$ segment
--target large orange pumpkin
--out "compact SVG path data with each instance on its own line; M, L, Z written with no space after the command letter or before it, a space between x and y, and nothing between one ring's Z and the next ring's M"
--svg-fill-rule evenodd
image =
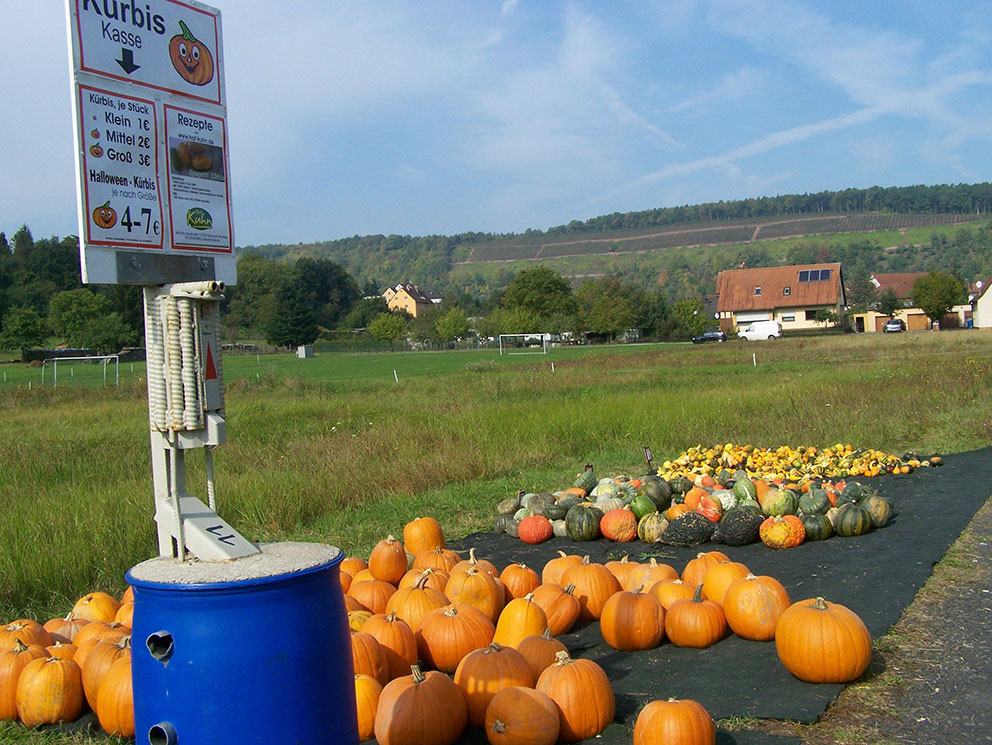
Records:
M422 576L414 587L399 589L390 597L385 609L385 613L395 612L398 617L406 621L412 631L416 632L419 628L423 618L429 611L447 606L449 602L448 598L441 591L427 587L428 576Z
M747 566L742 563L728 561L711 566L705 573L702 584L704 597L722 605L727 590L733 582L750 574Z
M646 591L657 582L664 579L677 579L679 575L675 569L666 563L659 563L653 556L648 563L643 563L631 570L623 587L624 590L631 591L642 588Z
M461 562L461 557L457 552L439 546L415 556L412 566L420 570L431 568L436 569L440 569L450 574L451 569Z
M39 622L29 619L18 619L0 628L0 651L13 650L19 642L25 645L35 644L43 647L52 643L51 635Z
M632 592L618 592L611 596L604 606L600 620L600 628L602 636L609 646L622 651L641 650L655 648L661 641L665 632L665 612L658 600L650 594L642 593L639 589Z
M529 636L542 634L548 627L546 615L541 607L534 602L532 593L524 597L511 600L502 611L497 622L493 640L503 646L507 646L516 648L522 640Z
M757 576L749 574L729 586L725 595L723 605L728 624L733 632L743 638L759 641L771 641L775 636L775 629L781 614L791 605L788 593L781 583L769 576Z
M466 726L467 712L466 702L458 688L445 674L435 671L422 673L419 667L413 665L410 675L397 678L386 685L380 695L374 726L374 734L379 745L451 745L461 736Z
M499 571L492 562L485 559L477 559L475 552L475 548L469 548L469 558L461 561L451 569L451 574L472 568L482 571L489 574L494 577L499 577Z
M709 714L700 703L687 699L679 700L672 698L666 701L658 700L650 702L639 713L635 723L633 739L634 745L714 745L716 741L716 732L714 722Z
M347 594L359 602L361 607L371 611L376 614L385 613L389 600L396 591L395 586L386 581L374 580L355 581L350 587Z
M375 546L370 554L368 567L374 579L397 585L407 571L408 565L406 552L402 544L390 534Z
M410 674L411 666L418 660L418 654L416 638L410 626L393 611L389 614L378 614L373 616L364 624L362 633L366 633L374 637L382 647L389 665L389 674L391 679Z
M72 616L93 621L103 621L108 623L113 621L121 603L118 599L106 593L100 592L93 592L84 596L77 601L72 610Z
M437 520L431 517L420 517L411 521L404 526L404 542L407 553L417 556L426 551L431 551L438 547L445 548L445 541L443 531Z
M108 639L99 641L87 654L82 665L82 678L84 693L87 701L92 709L98 712L97 699L99 688L107 672L113 663L118 659L131 656L130 636L125 636L118 640Z
M492 698L485 715L485 729L490 745L554 745L558 739L560 722L557 708L552 700L545 694L530 688L519 686L512 686L501 691Z
M568 650L564 643L552 636L550 629L546 629L541 635L530 636L522 640L517 648L527 661L536 681L544 670L556 661L558 652Z
M575 586L571 584L564 588L554 583L545 583L536 588L533 594L534 601L545 611L548 627L551 631L552 635L557 636L568 632L579 618L580 610L580 604L574 594Z
M52 636L53 642L60 641L67 643L72 643L80 629L90 621L83 619L77 619L71 612L64 617L52 619L45 623L44 627Z
M429 665L443 672L453 673L462 659L472 651L488 646L493 640L495 628L489 617L472 606L463 603L433 610L424 616L416 635L420 657Z
M450 578L449 574L442 569L426 568L428 569L411 569L403 575L397 587L398 590L415 586L421 577L427 577L426 587L439 591L445 594L445 588Z
M629 559L629 555L625 554L620 560L612 560L605 563L605 565L617 579L623 589L627 589L626 582L631 571L640 565L637 561L631 562Z
M182 33L171 37L169 44L169 58L178 74L185 80L193 85L200 86L206 85L212 80L214 72L214 65L212 56L207 46L194 37L184 21L180 20L179 25Z
M381 685L385 685L391 678L390 673L389 662L385 651L376 638L366 632L353 632L351 636L351 644L354 674L367 675L376 679Z
M492 643L484 649L476 650L465 656L459 664L454 675L454 681L463 695L468 708L468 722L474 726L483 726L485 719L486 710L491 700L499 691L512 686L522 686L530 688L534 686L533 674L527 661L516 649L501 646L497 643Z
M75 721L81 713L84 700L80 668L74 661L52 657L46 657L29 662L18 679L16 695L18 716L27 727L34 727L40 724L53 724Z
M694 586L685 583L680 579L666 579L655 583L649 590L649 593L657 599L665 610L667 612L673 603L679 600L688 599L692 598L695 590Z
M575 589L574 593L580 604L580 618L584 620L599 620L603 607L610 596L621 589L619 583L613 575L603 564L589 563L589 557L585 555L581 564L570 567L565 572L562 578L563 585L574 584Z
M800 601L792 605L779 617L775 633L776 648L780 659L787 669L799 679L813 683L845 683L856 679L864 673L870 661L871 651L871 636L861 618L844 606L826 601L820 597Z
M445 585L444 592L452 604L466 603L476 608L488 616L495 623L504 606L504 590L502 584L486 571L470 566L462 570L455 569Z
M374 731L374 724L378 707L378 703L383 687L375 678L362 674L356 674L354 678L357 712L359 742L372 738Z
M681 578L686 584L690 584L694 586L701 585L705 576L706 571L711 567L721 563L729 561L729 557L719 551L699 552L696 557L688 562L682 573Z
M700 648L707 647L720 640L724 636L727 626L723 609L719 604L702 598L702 585L698 585L691 599L677 601L670 606L665 618L665 630L669 639L678 646Z
M524 597L535 590L542 583L537 572L523 563L511 563L504 568L499 577L506 591L507 600Z
M124 737L133 737L135 733L132 680L131 656L127 655L119 658L114 661L103 676L98 689L95 709L101 726L108 734Z
M27 645L15 640L14 648L0 652L0 720L17 719L16 689L18 680L21 673L30 661L37 659L42 659L48 656L47 650L42 646L35 644Z
M545 669L535 686L537 690L547 695L554 701L559 713L559 740L568 743L595 736L600 733L613 721L615 713L615 697L607 675L597 663L587 659L573 659L565 652L559 652L555 664Z
M569 567L582 563L582 557L577 555L569 555L560 550L558 552L559 556L548 561L543 567L541 578L543 584L558 584L564 586L561 580L564 573Z

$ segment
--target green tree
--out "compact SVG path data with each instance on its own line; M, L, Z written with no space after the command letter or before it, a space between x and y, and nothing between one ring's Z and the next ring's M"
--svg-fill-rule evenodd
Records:
M462 309L456 307L448 310L437 317L434 323L438 338L443 342L451 342L467 336L469 332L468 318Z
M306 257L298 260L294 267L296 278L297 289L308 296L318 315L318 323L325 328L330 328L336 325L360 298L360 291L354 279L338 264L328 259L320 258L316 259Z
M544 265L521 271L510 283L503 296L503 305L510 309L521 307L528 309L540 316L547 317L555 313L571 314L576 312L577 304L568 281L556 272Z
M701 334L709 324L700 299L695 298L679 301L672 306L672 316L675 322L673 332L680 337L690 337Z
M114 353L124 347L135 343L138 335L134 328L126 323L119 313L113 312L110 300L83 288L55 293L49 304L48 324L54 334L61 337L67 345L78 348L91 349L100 354Z
M923 310L926 315L932 322L937 323L948 313L954 305L964 302L966 298L966 292L963 284L954 275L933 271L926 276L918 278L913 284L913 296L915 305Z
M387 312L377 315L368 325L368 332L375 338L381 341L387 341L392 352L394 342L407 334L407 321L401 315Z
M421 313L408 322L408 328L411 338L416 342L421 344L438 340L435 322L438 312L436 308L431 309Z
M876 289L870 278L870 273L866 271L854 271L847 279L847 285L846 298L852 309L863 312L876 302Z
M386 300L380 296L376 296L374 297L367 297L360 300L354 305L345 318L344 327L354 329L361 328L367 328L373 319L382 314L390 312Z
M262 336L271 324L276 311L277 293L282 284L291 280L292 267L284 262L280 262L255 254L244 254L237 259L238 286L226 288L222 319L235 337L240 329L252 336Z
M634 326L635 322L635 311L630 299L630 289L625 287L617 277L605 277L598 280L586 281L580 288L578 297L581 308L581 316L586 330L598 334L606 334L612 343L616 335Z
M266 339L271 345L283 347L294 347L311 344L315 341L319 333L318 314L311 301L309 294L302 292L294 281L285 281L275 294L275 309L266 331Z
M816 310L814 317L814 322L822 324L825 328L829 325L838 323L838 316L835 310L831 309L821 308Z
M894 289L888 288L878 297L878 308L879 312L890 317L894 315L897 311L903 307L903 303L898 297Z
M41 346L46 342L48 335L48 329L43 318L32 308L18 308L8 310L2 319L0 327L0 348L24 351L33 347Z

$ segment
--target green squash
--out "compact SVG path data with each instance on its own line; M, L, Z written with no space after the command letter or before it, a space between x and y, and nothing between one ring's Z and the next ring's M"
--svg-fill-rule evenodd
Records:
M837 498L837 506L848 503L857 503L866 497L874 493L870 488L864 486L858 482L849 481L841 493Z
M497 504L497 514L502 515L511 515L521 508L520 500L516 497L504 499Z
M798 508L804 515L823 514L832 506L828 495L826 491L820 488L812 487L808 492L800 496L798 502Z
M848 537L861 535L868 532L872 527L872 518L868 511L858 504L852 503L847 503L839 506L834 522L834 528L837 535Z
M544 516L553 522L556 520L563 520L571 504L567 505L563 504L560 500L547 506L544 511Z
M769 488L762 497L760 504L764 513L769 516L776 516L793 515L797 512L798 506L798 497L791 489L781 489Z
M592 470L585 470L577 476L572 486L583 489L588 494L594 489L598 482L598 480L595 474Z
M569 509L582 501L579 497L573 494L567 494L558 499L557 505L564 508L566 514ZM563 514L562 519L565 518Z
M645 543L655 543L659 542L662 535L668 527L669 521L660 513L655 511L647 514L640 518L638 522L637 529L638 538Z
M533 515L540 515L547 516L546 512L548 507L554 504L554 498L551 494L545 493L535 494L532 499L525 504L530 510Z
M874 495L863 500L858 504L868 512L874 528L882 528L887 524L893 513L892 503L887 499Z
M498 534L506 532L506 528L508 524L514 521L512 515L498 515L494 521L493 532Z
M641 495L635 497L630 503L630 507L637 520L640 521L644 516L658 511L654 502L646 496Z
M673 493L677 493L683 495L693 487L693 482L684 476L680 475L668 480Z
M765 515L758 503L754 501L739 501L735 509L740 509L748 512L763 519Z
M603 516L602 512L595 507L584 504L578 504L570 508L565 518L566 531L571 539L577 541L585 541L596 540L600 534L599 523Z
M801 519L806 532L806 541L816 541L828 539L834 535L834 531L833 526L829 518L824 513L809 513L803 515Z
M737 497L739 501L756 501L757 497L757 490L753 482L745 476L744 478L738 478L735 482L732 490Z
M658 511L662 511L666 509L671 505L672 489L668 482L661 478L655 475L649 475L644 478L643 482L637 492L637 496L644 496L651 499Z

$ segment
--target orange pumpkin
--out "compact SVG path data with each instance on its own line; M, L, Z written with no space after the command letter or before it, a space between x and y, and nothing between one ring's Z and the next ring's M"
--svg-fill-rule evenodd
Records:
M557 653L561 651L567 651L567 647L559 640L552 636L550 629L546 629L541 635L530 636L522 640L516 649L524 656L531 668L535 681L539 678L542 672L549 666L555 662Z
M487 709L484 722L486 735L491 745L554 745L558 740L560 721L556 705L547 695L533 689L520 686L512 686L502 690L493 697Z
M111 229L117 222L117 216L116 212L110 205L109 200L102 205L95 208L92 213L92 218L95 225L102 229Z
M622 588L626 589L626 582L630 572L640 565L637 561L631 562L626 554L618 561L616 560L608 561L605 565L617 579Z
M201 86L208 84L212 79L214 74L214 65L211 53L206 45L194 37L184 21L180 20L179 25L182 33L171 37L169 44L169 57L177 73L186 81L194 85Z
M582 557L577 555L569 555L560 550L558 552L559 556L548 561L543 567L541 577L542 584L558 584L563 586L561 580L564 573L569 567L582 563Z
M78 600L71 611L74 617L95 621L113 622L121 604L118 599L106 593L100 592L94 592L86 595Z
M537 572L523 563L514 563L506 566L500 575L499 579L503 584L507 594L507 600L524 597L535 590L542 583Z
M497 622L493 640L501 645L516 648L523 639L529 636L542 634L548 627L546 615L541 607L533 601L533 593L524 597L511 600L502 611Z
M71 612L64 617L52 619L45 623L44 627L52 636L53 641L61 641L65 643L69 643L73 642L78 632L85 624L90 622L85 619L77 619Z
M103 676L98 689L95 709L101 726L108 734L123 737L133 737L135 733L132 680L131 656L127 655L119 658L112 663Z
M134 603L130 601L128 602L122 602L114 618L114 622L118 623L129 628L133 625L133 617Z
M604 606L600 620L600 628L602 636L609 646L623 651L651 649L657 646L662 640L665 630L665 612L659 601L652 594L642 593L639 589L631 592L618 592L611 596Z
M367 562L359 557L348 557L343 560L340 565L340 570L351 575L354 577L359 572L368 568Z
M108 639L99 641L87 654L82 665L82 680L85 697L91 708L98 713L97 702L97 697L100 685L111 665L118 659L131 656L130 636L125 636L118 640Z
M57 640L53 645L46 647L49 656L57 657L64 659L72 660L77 650L76 645L69 643L65 643Z
M705 572L702 584L704 597L722 605L727 590L733 582L748 575L750 570L742 563L729 561L712 566Z
M437 520L431 517L420 517L411 521L404 526L404 542L407 553L417 556L426 551L431 551L438 547L445 548L445 541L443 531Z
M388 660L385 651L376 638L369 634L362 632L351 633L351 644L354 674L363 674L375 678L380 684L384 685L391 679Z
M402 579L408 568L407 556L403 545L391 535L376 544L369 557L369 569L374 579L386 582L395 585Z
M733 632L743 638L759 641L768 641L774 638L776 626L781 615L791 605L788 593L782 584L770 576L756 576L750 573L729 586L725 595L723 605L728 624Z
M389 598L384 612L388 614L394 612L409 625L412 631L416 632L419 628L422 619L429 611L447 606L449 602L448 598L441 592L426 586L428 576L422 576L414 587L398 590Z
M579 618L580 606L578 599L574 596L575 586L569 585L563 589L559 584L545 583L536 588L533 594L533 599L545 612L549 629L552 635L557 636L568 632Z
M682 573L681 578L686 584L690 584L694 586L701 585L705 576L706 571L711 567L721 563L729 561L729 557L719 551L699 552L696 557L688 562Z
M35 644L43 647L52 644L51 634L38 622L30 619L18 619L0 628L0 652L13 649L17 646L18 642L27 645Z
M611 595L621 590L620 586L616 579L604 565L589 562L589 557L585 555L581 564L573 566L566 570L562 578L563 585L574 584L575 589L574 593L580 604L580 618L584 620L599 620L603 607Z
M376 679L368 675L356 674L354 678L357 712L359 741L369 740L374 734L374 724L378 707L378 703L383 687Z
M484 725L486 711L493 697L503 689L515 686L534 687L533 673L527 661L517 650L510 647L503 647L494 642L483 649L473 651L464 657L455 671L454 681L463 695L468 708L468 721L474 726Z
M358 601L361 607L371 611L375 614L385 613L388 602L397 589L392 584L379 580L355 581L348 590L348 595Z
M444 592L446 585L450 578L449 574L445 571L441 569L427 568L429 569L411 569L403 575L399 582L397 589L409 588L415 586L422 576L426 578L426 583L425 587Z
M50 657L30 661L18 679L16 695L18 716L26 726L33 727L43 724L53 724L75 721L81 713L84 701L80 667L73 661Z
M547 695L554 701L559 713L559 740L568 743L595 736L600 733L613 721L615 714L615 698L607 675L598 664L588 659L573 659L565 652L559 652L555 664L545 669L535 686L537 690Z
M670 606L665 617L665 632L669 639L678 646L684 647L705 648L720 640L726 632L727 624L722 607L718 603L702 598L702 585L698 585L691 599L677 601Z
M424 616L416 636L420 657L429 665L443 672L453 673L462 659L472 651L488 646L493 640L495 629L493 623L484 613L465 603L432 610Z
M501 583L487 572L473 567L462 570L454 570L443 591L452 604L465 603L474 607L483 613L494 623L498 618L504 606L504 590Z
M383 648L389 667L389 675L392 679L410 674L411 667L418 660L418 654L416 638L413 631L405 621L397 617L395 610L389 614L376 614L366 622L361 633L367 633L375 638Z
M423 570L429 568L439 569L449 573L453 567L460 563L461 558L457 552L438 546L433 549L423 552L415 557L412 567Z
M374 735L380 745L407 745L411 743L430 743L434 745L451 745L461 736L465 728L468 714L465 700L455 684L445 674L435 671L424 673L415 664L411 669L411 674L393 680L384 687L380 696L374 724Z
M469 548L469 558L461 561L452 568L450 573L453 575L457 572L472 568L482 571L493 577L499 577L499 571L492 562L484 559L477 559L475 552L475 548Z
M639 588L649 589L657 582L664 579L677 579L679 576L675 569L666 563L659 563L653 556L649 562L638 566L630 572L627 582L622 588L630 592Z
M864 673L870 661L871 651L871 636L861 618L844 606L826 601L821 597L799 601L792 605L779 617L775 633L776 648L783 665L799 679L813 683L845 683L856 679Z
M16 640L13 648L0 652L0 720L17 719L16 686L23 669L33 660L46 658L48 654L47 650L42 646L35 644L26 645Z
M657 700L649 703L641 710L635 722L633 740L634 745L714 745L716 741L716 730L712 718L702 705L692 700L686 699L680 700L671 698L666 701Z
M696 589L693 586L685 583L680 579L666 579L655 583L649 590L649 593L656 598L667 612L671 605L678 600L691 599Z

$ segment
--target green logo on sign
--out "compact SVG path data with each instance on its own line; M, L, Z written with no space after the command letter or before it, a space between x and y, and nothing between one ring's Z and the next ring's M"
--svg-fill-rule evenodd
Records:
M186 217L187 224L192 228L198 230L207 230L212 228L212 218L209 212L201 208L192 208L188 210Z

